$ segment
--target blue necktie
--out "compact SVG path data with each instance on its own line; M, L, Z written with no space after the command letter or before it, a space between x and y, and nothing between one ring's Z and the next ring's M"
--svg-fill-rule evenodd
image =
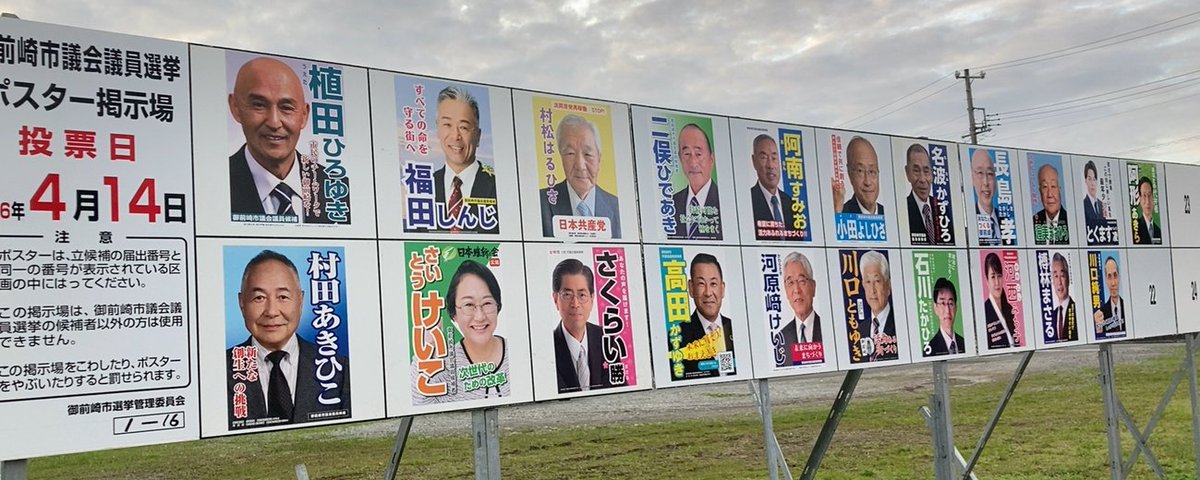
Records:
M782 214L779 201L777 196L771 196L771 203L772 213L775 221L782 223L783 221Z

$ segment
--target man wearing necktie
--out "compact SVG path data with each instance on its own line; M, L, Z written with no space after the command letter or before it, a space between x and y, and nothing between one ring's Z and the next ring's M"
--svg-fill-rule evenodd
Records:
M725 284L721 267L715 256L705 253L699 253L693 258L690 265L688 289L695 306L688 321L681 324L681 342L684 350L699 347L709 348L715 354L711 357L696 359L687 359L683 361L684 373L682 378L701 378L736 374L736 363L731 364L729 369L722 371L719 360L725 352L733 356L734 348L734 333L731 319L720 313L725 293Z
M1070 296L1069 287L1070 281L1068 264L1066 258L1060 253L1053 253L1051 265L1051 280L1053 295L1053 302L1052 306L1054 327L1053 342L1063 342L1074 341L1078 339L1075 316L1075 302Z
M559 121L555 136L557 149L566 178L553 186L539 190L543 236L554 238L558 232L555 217L569 216L588 217L600 217L607 220L607 226L613 239L621 238L621 221L617 197L596 184L603 159L599 132L595 124L583 117L575 114L567 114Z
M321 356L316 345L296 335L305 302L295 265L285 256L270 250L264 250L254 257L245 268L237 300L249 338L226 352L228 384L229 427L234 429L285 423L297 423L320 419L349 417L350 411L349 360L343 355Z
M933 292L934 308L938 323L939 329L927 343L923 350L925 356L949 355L963 353L965 347L963 337L954 331L954 327L957 310L957 292L952 282L945 278L939 278L934 282Z
M869 140L860 136L854 136L847 142L845 150L846 156L846 169L853 191L852 197L842 202L845 195L844 186L841 182L832 182L832 186L834 213L845 213L879 215L885 215L885 208L883 204L878 202L880 190L880 170L877 152Z
M938 210L938 200L931 196L932 178L932 167L928 151L925 147L918 143L914 143L907 149L905 170L906 178L911 187L911 191L907 198L907 207L911 242L915 245L934 245L941 244L940 236L941 232L935 214Z
M784 339L783 346L785 350L782 355L775 355L776 367L796 365L799 359L793 353L798 344L813 342L819 343L823 342L820 316L813 310L817 284L810 261L805 255L799 252L791 252L784 259L784 276L783 281L785 294L794 314L793 320L779 329Z
M1100 311L1094 312L1095 330L1097 338L1106 338L1112 336L1122 336L1126 330L1124 302L1119 293L1120 276L1116 259L1112 256L1108 256L1104 263L1104 276L1108 291L1108 298L1102 305Z
M1043 209L1034 214L1033 220L1036 244L1045 245L1064 245L1069 243L1069 231L1066 208L1062 208L1061 198L1060 177L1058 170L1048 163L1038 168L1037 175L1039 194Z
M874 345L867 361L885 361L898 359L899 348L891 302L891 282L889 261L880 251L868 251L859 258L859 269L862 279L862 289L867 307L867 318L860 324L861 338L869 338Z
M496 203L496 182L493 170L482 165L476 157L481 135L479 105L477 99L465 89L455 86L448 86L440 91L437 98L436 134L445 157L445 165L434 172L435 204L443 206L443 210L435 211L435 215L442 215L449 219L456 219L463 215L470 215L482 220L474 227L466 230L483 233L497 233L499 229ZM490 228L485 228L483 220L484 216L489 219ZM452 227L450 231L461 231L460 227Z
M1085 223L1087 227L1096 227L1104 224L1107 216L1104 204L1099 200L1097 195L1098 183L1098 171L1094 162L1089 160L1085 165L1084 169L1085 175L1086 193L1084 200Z
M325 209L324 185L329 178L321 165L302 159L296 148L300 135L308 123L309 106L305 99L303 85L293 69L276 58L258 57L242 65L237 74L233 92L228 95L228 106L233 119L240 124L245 138L245 144L229 157L230 191L230 207L235 221L254 221L253 216L264 215L263 220L308 223L335 223ZM349 223L349 212L345 218L341 223Z
M712 144L707 132L694 123L689 123L679 130L677 150L679 165L687 180L687 187L675 193L672 198L676 217L676 233L668 237L672 239L722 240L720 209L718 187L712 178L715 161Z
M993 199L996 188L996 182L995 167L987 150L979 148L974 148L971 157L971 172L976 201L976 221L980 245L997 245L1001 244L1000 235L1000 225L995 210Z
M552 286L552 298L560 317L560 323L552 332L555 355L558 393L569 393L613 386L607 371L602 350L603 330L599 325L589 322L594 302L594 279L592 270L577 259L567 259L560 262L553 271Z
M751 160L757 175L757 183L751 187L751 197L756 239L777 239L786 238L780 234L787 230L794 230L793 198L779 189L781 177L781 167L779 147L775 139L768 134L760 134L754 138Z
M1153 221L1154 192L1152 183L1148 177L1143 176L1139 178L1137 187L1138 193L1137 201L1138 205L1135 236L1133 240L1135 244L1161 244L1161 231L1157 222Z

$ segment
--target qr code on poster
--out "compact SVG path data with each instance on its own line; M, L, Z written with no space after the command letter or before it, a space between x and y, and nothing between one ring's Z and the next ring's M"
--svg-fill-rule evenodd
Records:
M716 359L718 362L718 369L720 373L731 373L735 371L734 358L733 352L720 352L716 354Z

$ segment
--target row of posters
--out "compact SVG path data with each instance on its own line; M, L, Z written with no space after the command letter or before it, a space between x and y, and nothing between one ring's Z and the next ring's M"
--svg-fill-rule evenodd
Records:
M8 420L0 432L24 440L0 445L0 460L406 415L693 384L821 372L1200 330L1194 274L1186 267L1200 251L1133 248L1139 245L1200 247L1200 222L1191 221L1190 189L1200 188L1200 168L991 148L770 123L600 101L1 19L0 60L9 76L0 85L0 128L14 137L2 159L11 171L0 182L0 337L0 411Z

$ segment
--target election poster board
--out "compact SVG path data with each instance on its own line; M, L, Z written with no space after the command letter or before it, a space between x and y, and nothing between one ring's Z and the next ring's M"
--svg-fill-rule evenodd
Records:
M903 250L905 279L904 286L910 313L904 317L911 323L908 342L913 362L944 360L975 356L975 343L973 310L970 300L971 293L968 254L966 250L921 249L917 250Z
M1120 249L1089 249L1082 252L1085 257L1087 272L1089 303L1088 313L1093 321L1087 325L1089 343L1098 343L1133 338L1136 313L1134 302L1130 301L1126 252Z
M1041 246L1078 246L1079 231L1074 218L1069 214L1075 206L1072 184L1075 178L1070 168L1071 164L1069 157L1059 154L1023 150L1019 152L1025 168L1026 188L1030 214L1023 217L1028 245Z
M737 287L742 278L742 259L738 247L712 247L652 246L646 245L644 251L647 303L651 328L651 350L654 356L656 387L665 387L751 379L753 374L744 297Z
M1177 330L1180 334L1200 332L1200 270L1194 267L1200 264L1200 250L1191 248L1182 248L1176 247L1171 250L1171 255L1173 278L1173 296L1175 303ZM1175 220L1175 233L1179 231L1180 222ZM1177 218L1172 211L1172 218ZM1168 172L1172 171L1168 165Z
M628 180L634 176L629 123L629 107L625 104L515 90L512 95L520 173L519 177L525 240L607 241L638 242L637 226L636 193Z
M1164 248L1136 249L1131 248L1125 252L1128 257L1128 264L1137 267L1129 269L1128 276L1130 296L1136 316L1136 338L1145 338L1158 337L1177 334L1177 328L1171 260L1172 251Z
M825 241L827 246L861 246L875 248L900 246L897 224L897 211L891 143L890 137L864 133L821 129L817 128L816 134L821 202L825 225Z
M959 146L963 173L970 179L969 187L964 185L967 206L968 229L972 246L993 247L1023 246L1025 208L1024 195L1022 165L1014 150L963 144Z
M1082 204L1079 214L1083 220L1085 237L1080 247L1114 247L1127 244L1129 221L1126 194L1122 192L1124 179L1120 162L1113 159L1073 155L1072 159L1076 178L1076 194Z
M1030 306L1026 276L1026 251L1014 249L982 249L973 251L970 259L973 282L977 342L979 355L1016 352L1033 349L1034 343L1029 337L1036 332Z
M963 178L960 174L958 148L953 144L912 138L892 137L892 153L895 164L896 206L901 245L907 247L965 247L967 241L963 232L965 204L962 195Z
M526 306L523 250L518 243L476 242L434 241L385 241L380 249L381 283L384 292L383 317L384 350L387 363L387 413L390 417L528 402L533 400L533 385L530 367L528 312Z
M734 182L733 172L735 161L740 167L744 164L732 158L730 151L729 119L722 117L633 106L632 111L643 237L644 241L678 243L696 242L736 245L739 239L735 192L740 186Z
M784 124L766 123L734 118L730 120L730 134L733 144L732 161L738 210L738 228L742 239L747 243L752 241L798 245L821 245L824 238L819 201L820 196L816 189L817 174L814 129Z
M1194 199L1200 200L1200 166L1167 163L1163 165L1164 169L1165 192L1166 204L1167 217L1171 218L1170 233L1165 238L1169 238L1171 246L1178 247L1200 247L1200 208L1193 213L1192 203Z
M383 418L382 357L378 339L381 335L376 244L363 240L233 239L200 238L197 255L209 260L198 265L198 289L200 334L202 435L209 436L283 429L314 424L340 423Z
M1031 314L1037 332L1032 334L1037 349L1053 348L1084 343L1087 338L1080 334L1091 325L1089 298L1082 287L1087 284L1086 270L1081 270L1078 250L1073 249L1034 249L1030 262Z
M195 183L206 187L197 190L196 231L198 235L295 236L326 238L348 237L365 238L375 236L374 189L367 70L325 62L192 45L190 49L192 64L192 135L201 140L193 144Z
M0 93L0 129L9 140L0 152L7 173L0 179L0 366L0 434L0 461L4 460L196 439L199 431L195 338L195 297L190 287L195 270L193 189L186 151L190 143L189 59L185 44L2 18L0 22L0 63L5 71Z
M826 248L767 247L742 249L748 326L755 378L770 378L831 371L837 368L837 344L834 333L835 325L830 297L836 284L828 283Z
M640 247L629 245L597 244L576 244L566 245L525 243L528 307L532 311L553 313L531 316L529 325L535 401L651 389L653 384L645 299Z
M1126 190L1128 194L1126 208L1129 212L1130 222L1128 226L1130 233L1130 247L1155 246L1169 246L1169 226L1165 214L1167 210L1165 203L1166 197L1161 192L1164 185L1163 178L1163 165L1156 162L1125 161Z
M905 292L894 287L903 287L905 278L902 266L902 252L897 249L828 249L829 280L831 287L837 289L830 297L834 303L835 339L838 345L838 365L840 370L856 369L910 363L910 354L907 315Z
M420 238L469 238L484 241L521 240L518 189L501 187L517 185L517 174L510 90L504 88L370 70L372 127L374 143L376 207L380 217L379 237L393 239Z

